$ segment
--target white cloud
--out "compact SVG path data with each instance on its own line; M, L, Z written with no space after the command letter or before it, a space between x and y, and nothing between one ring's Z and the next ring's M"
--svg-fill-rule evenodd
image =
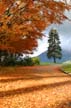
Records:
M38 40L38 48L37 48L35 52L34 50L34 54L30 54L29 56L34 57L39 55L45 51L47 50L48 45L47 41L47 37L45 37L41 40Z

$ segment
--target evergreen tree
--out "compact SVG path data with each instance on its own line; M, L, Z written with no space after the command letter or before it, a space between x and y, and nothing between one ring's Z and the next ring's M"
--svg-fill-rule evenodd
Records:
M62 57L62 53L61 52L62 50L60 45L60 41L58 33L56 29L51 29L49 33L49 37L48 41L49 45L48 48L47 55L49 59L52 58L53 58L54 62L55 64L56 62L57 57L59 59L63 58Z

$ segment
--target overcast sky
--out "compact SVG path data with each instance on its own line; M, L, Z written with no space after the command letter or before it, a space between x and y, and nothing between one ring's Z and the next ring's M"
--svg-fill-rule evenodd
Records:
M46 37L45 37L41 40L38 41L38 48L37 49L32 56L36 56L47 50L48 45L47 41L48 43L48 36L49 32L51 29L52 28L56 28L60 37L61 45L62 49L67 50L71 52L71 22L67 21L64 21L63 24L58 25L57 23L57 25L53 24L46 29L44 33L46 34ZM70 19L71 17L71 10L70 12L66 12L66 14Z

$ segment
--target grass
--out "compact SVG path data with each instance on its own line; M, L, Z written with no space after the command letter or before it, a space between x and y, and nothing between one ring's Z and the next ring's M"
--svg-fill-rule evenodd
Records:
M66 64L62 66L62 70L66 72L67 73L71 73L71 64Z
M49 62L41 62L40 65L42 66L51 65L55 65L60 64L58 65L62 64L60 63Z
M40 65L46 66L44 65L49 65L51 63L45 62L41 62Z

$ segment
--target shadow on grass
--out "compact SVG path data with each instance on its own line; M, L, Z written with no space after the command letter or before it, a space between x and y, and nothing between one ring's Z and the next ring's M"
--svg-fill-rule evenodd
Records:
M47 90L52 89L56 87L62 86L65 85L70 85L71 84L71 80L67 80L69 81L59 82L51 84L46 84L34 86L25 88L21 88L12 90L4 91L0 91L0 97L5 97L17 95L28 93L36 91L40 91L46 88Z

